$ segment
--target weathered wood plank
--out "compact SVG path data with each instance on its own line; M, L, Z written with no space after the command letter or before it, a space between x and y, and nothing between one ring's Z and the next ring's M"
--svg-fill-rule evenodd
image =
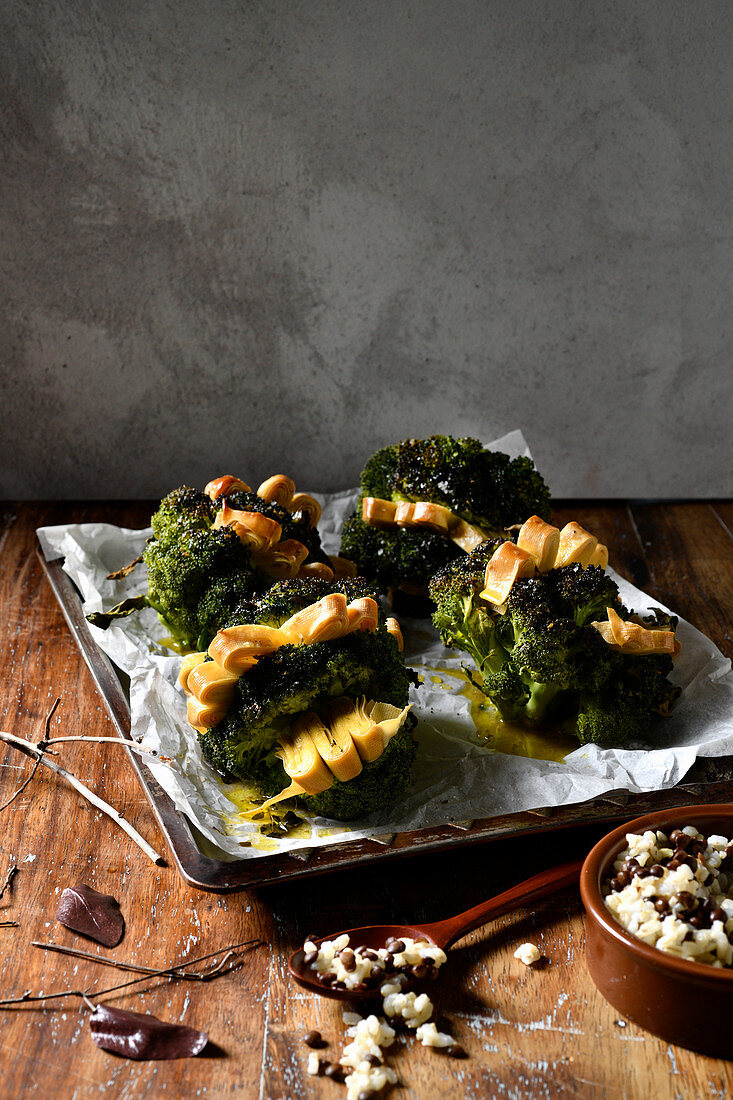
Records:
M58 891L79 879L120 898L127 922L126 938L112 952L84 941L84 950L161 966L257 934L267 945L246 956L239 969L207 986L158 981L114 999L114 1004L207 1028L224 1055L174 1063L130 1063L96 1049L87 1035L86 1010L73 1003L40 1009L28 1005L2 1012L0 1095L29 1097L43 1094L85 1100L107 1093L124 1099L208 1095L285 1100L298 1096L329 1100L344 1095L331 1081L307 1077L303 1032L315 1025L332 1041L324 1056L336 1057L345 1034L338 1003L310 998L286 982L284 960L310 931L321 934L370 920L435 920L472 905L538 869L587 850L599 832L588 828L451 851L232 896L207 894L188 889L171 867L155 868L104 818L43 772L2 817L0 879L12 858L21 866L11 891L0 901L0 919L18 919L20 927L0 929L0 982L5 995L28 988L50 990L85 975L113 985L116 972L30 949L31 938L79 945L79 937L55 924ZM733 1088L733 1066L667 1045L627 1023L625 1028L591 984L583 961L583 916L571 891L529 911L521 911L473 934L458 946L432 995L471 1057L456 1063L401 1036L392 1060L409 1095L434 1098L502 1096L517 1099L728 1096ZM31 737L40 734L48 707L60 695L54 729L107 736L112 727L34 556L34 528L42 523L101 520L144 527L150 510L146 504L23 505L1 512L0 622L3 627L5 675L0 683L0 725ZM558 508L558 520L574 518L609 542L613 566L705 630L729 653L733 550L731 505L582 505ZM120 749L74 745L62 749L65 765L126 814L138 830L158 844L154 819ZM8 796L29 772L29 763L4 749L0 756L0 802ZM548 964L531 972L512 957L515 946L529 938L543 947ZM701 522L709 538L703 548L698 543Z

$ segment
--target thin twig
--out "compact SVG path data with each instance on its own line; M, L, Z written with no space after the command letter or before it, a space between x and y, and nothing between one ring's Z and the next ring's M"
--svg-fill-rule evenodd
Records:
M109 743L123 746L131 751L139 753L143 755L157 755L157 750L146 748L134 741L115 737L70 736L64 736L66 737L56 738L39 743L44 751L50 745L54 745L65 742L84 742Z
M163 863L163 858L133 827L124 817L121 812L116 810L83 784L71 773L46 757L43 750L30 742L4 731L0 730L0 739L59 775L92 804L116 822L153 862L159 865Z
M19 927L19 922L12 920L7 921L0 921L0 927Z
M146 973L141 977L101 990L88 990L70 989L44 995L32 995L28 989L20 997L0 999L0 1006L43 1001L71 996L76 996L86 1000L89 992L98 997L147 981L152 977L169 977L175 979L190 977L185 969L207 960L225 952L225 958L241 947L263 943L258 939L252 939L223 948L192 960L184 960L168 968ZM199 980L206 981L222 974L221 966L225 959L221 963L200 975ZM100 956L93 961L102 961ZM50 945L40 944L38 946L47 947Z
M16 791L0 808L0 812L7 808L15 799L19 797L34 778L40 763L40 759L36 759L30 774ZM42 745L47 741L50 731L50 722L56 710L60 703L60 698L57 697L46 716L44 727L44 736L38 744Z
M96 955L78 949L55 944L36 941L31 941L31 946L56 952L76 958L80 958L122 970L152 975L160 975L163 971L157 968L115 960L109 957ZM187 972L181 968L172 967L167 968L165 972L175 971L176 976L189 980L203 981L208 980L211 975L222 968L231 958L237 949L248 944L261 941L248 940L225 949L225 955L219 964L210 970L200 973ZM215 952L199 960L194 960L181 965L189 967L195 963L217 956L221 952Z
M6 891L11 885L13 879L18 872L18 866L13 863L9 868L4 882L0 890L0 898L1 900Z

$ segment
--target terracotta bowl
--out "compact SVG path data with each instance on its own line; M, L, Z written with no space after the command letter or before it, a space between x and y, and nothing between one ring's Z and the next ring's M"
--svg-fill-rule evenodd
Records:
M632 820L605 836L591 851L584 862L580 879L581 897L586 910L587 963L592 979L601 993L619 1012L643 1028L672 1043L714 1056L733 1058L733 1035L730 1022L733 1011L733 969L721 969L671 956L638 940L621 926L606 908L601 891L601 882L609 878L614 859L626 847L625 834L660 829L668 835L672 829L693 825L705 835L715 833L733 838L733 805L696 805L658 811Z

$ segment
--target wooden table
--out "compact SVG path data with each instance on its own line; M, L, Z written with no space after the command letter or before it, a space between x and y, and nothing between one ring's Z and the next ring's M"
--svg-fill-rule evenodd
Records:
M189 889L171 867L154 867L111 822L42 768L25 791L2 815L0 883L12 862L20 868L0 904L0 919L19 925L0 928L1 996L94 985L101 989L125 978L119 971L33 948L30 941L54 942L161 968L255 936L262 940L231 972L206 985L158 978L108 998L110 1004L207 1029L213 1044L197 1059L174 1062L128 1062L96 1048L89 1036L88 1009L77 999L0 1009L0 1097L152 1097L335 1098L346 1095L342 1085L306 1075L305 1031L317 1026L331 1042L323 1056L337 1058L345 1033L338 1003L308 996L285 980L285 959L309 932L320 934L359 923L438 919L473 904L547 865L585 852L602 830L592 828L496 843L236 894L218 895ZM462 940L435 991L436 1004L471 1057L458 1062L401 1038L389 1056L403 1086L391 1095L427 1098L725 1097L733 1090L733 1065L667 1045L620 1018L593 988L584 963L584 922L576 891L570 889L536 908L510 915ZM146 525L149 504L9 505L1 510L0 620L4 628L5 673L0 684L0 728L37 740L54 699L62 700L52 723L55 735L114 732L35 556L35 528L40 525L104 520L135 528ZM729 657L733 651L733 504L588 504L557 507L556 522L576 518L610 545L612 564L624 575L707 633ZM61 749L64 765L123 813L157 847L163 842L122 748L77 744ZM81 881L119 898L127 924L125 938L113 952L82 940L54 921L59 891ZM31 764L7 748L0 780L0 803L6 800L29 773ZM536 941L548 959L544 967L531 971L512 957L517 944Z

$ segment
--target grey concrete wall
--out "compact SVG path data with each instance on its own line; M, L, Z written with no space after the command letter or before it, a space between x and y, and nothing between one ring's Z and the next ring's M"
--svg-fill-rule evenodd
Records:
M395 439L439 431L489 438L522 427L554 493L560 496L707 496L731 493L733 149L733 8L721 3L488 0L241 2L32 1L0 6L0 360L4 422L0 438L0 497L147 497L227 471L254 482L277 470L316 490L352 485L368 453Z

